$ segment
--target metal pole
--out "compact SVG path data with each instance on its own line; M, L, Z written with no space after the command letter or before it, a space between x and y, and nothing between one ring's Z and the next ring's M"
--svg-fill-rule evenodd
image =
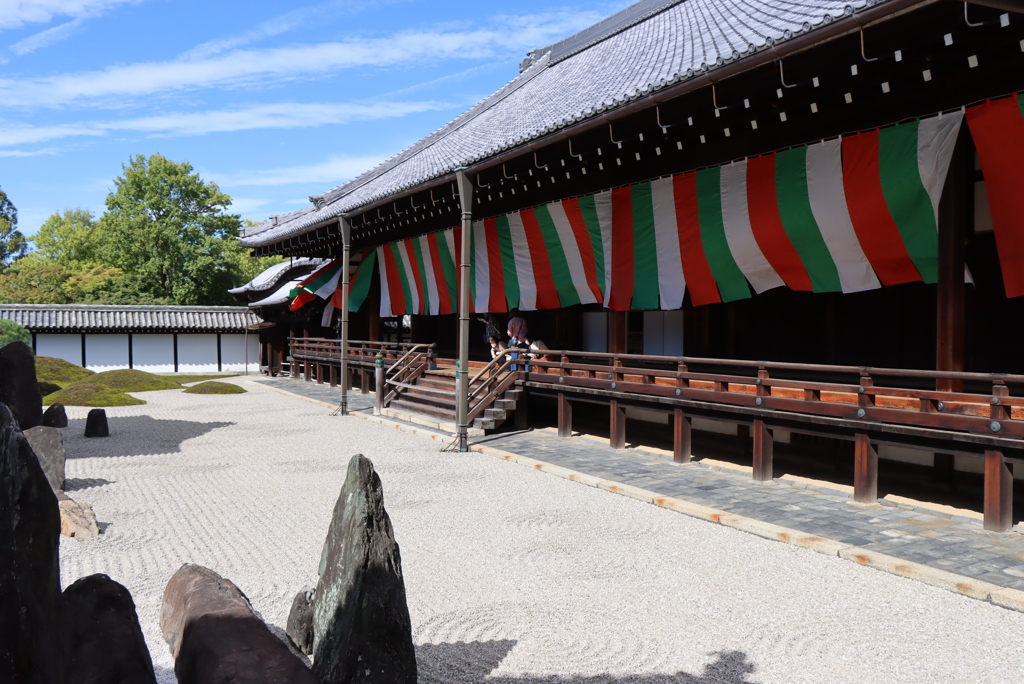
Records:
M468 451L468 385L469 304L470 251L470 232L472 228L472 211L473 187L465 173L465 166L456 170L456 175L462 214L462 222L459 293L459 337L457 377L457 431L458 451L463 452Z
M347 350L349 338L349 279L350 244L351 228L347 219L344 215L339 218L343 245L342 284L341 356L341 398L339 408L340 415L344 416L348 415L347 395L348 391L348 369Z
M378 352L375 361L375 402L374 415L382 415L383 401L386 390L385 376L383 365L383 352Z

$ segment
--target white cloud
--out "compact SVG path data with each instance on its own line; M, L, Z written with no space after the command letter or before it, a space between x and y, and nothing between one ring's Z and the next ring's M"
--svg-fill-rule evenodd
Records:
M82 17L42 31L11 45L9 49L17 55L21 56L63 40L74 34L84 21Z
M16 28L33 23L48 23L56 17L70 17L75 18L95 16L116 6L131 3L136 3L143 0L3 0L0 4L0 30Z
M230 211L234 213L247 214L252 213L263 207L269 203L269 199L255 198L232 197L232 201L230 207Z
M599 18L595 12L558 12L528 17L501 17L489 27L466 30L407 31L384 37L264 49L239 49L208 58L192 58L109 67L104 70L25 79L0 78L0 102L17 107L57 106L83 100L114 99L165 92L243 84L265 84L269 81L321 75L352 67L386 67L443 59L485 59L499 55L518 54L529 48L548 43L592 23Z
M338 185L374 167L387 157L367 155L365 156L344 156L332 157L325 161L315 164L233 173L203 174L216 179L220 187L255 186L271 186L306 183L327 184Z
M102 136L115 131L144 133L156 136L189 135L201 135L213 132L228 132L259 129L286 129L345 124L355 121L402 117L410 114L447 108L449 104L427 101L398 102L391 101L363 103L279 103L224 110L189 113L178 113L111 121L74 123L48 126L35 126L14 124L0 120L0 147L40 143L69 137Z
M43 155L57 154L57 150L54 148L40 148L42 149L29 151L23 150L0 150L0 158L5 157L29 157Z

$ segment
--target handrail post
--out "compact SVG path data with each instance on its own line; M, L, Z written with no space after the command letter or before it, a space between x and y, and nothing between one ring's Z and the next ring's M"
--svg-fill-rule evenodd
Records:
M386 385L384 381L383 352L378 352L375 362L375 402L374 415L382 415L383 403L386 390Z
M341 280L342 290L341 351L340 373L341 377L341 397L339 407L339 413L343 416L348 415L348 357L347 353L349 329L349 301L350 239L350 224L346 216L342 215L339 219L343 244L343 259Z
M459 289L459 362L457 369L457 430L458 452L468 452L468 391L469 369L468 356L469 334L469 295L470 259L470 236L472 228L472 212L473 186L465 172L465 167L461 167L455 171L459 194L462 221Z

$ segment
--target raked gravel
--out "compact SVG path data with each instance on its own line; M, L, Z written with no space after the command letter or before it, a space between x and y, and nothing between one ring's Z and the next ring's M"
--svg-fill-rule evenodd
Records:
M62 584L92 573L104 572L131 589L161 683L174 682L173 663L157 625L162 594L170 575L185 561L209 566L237 584L272 626L283 627L293 595L305 584L314 585L321 548L350 455L360 451L372 459L382 479L387 507L399 542L422 682L575 683L848 682L1015 682L1024 680L1024 615L812 551L770 541L481 454L442 453L439 442L354 418L330 417L326 408L237 379L249 392L241 395L187 395L177 390L142 393L147 405L109 409L111 438L83 439L85 408L70 408L66 435L68 490L73 499L91 502L106 532L94 541L61 540Z

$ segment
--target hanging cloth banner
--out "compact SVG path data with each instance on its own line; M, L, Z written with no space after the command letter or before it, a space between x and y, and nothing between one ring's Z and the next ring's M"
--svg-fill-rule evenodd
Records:
M1024 176L1020 162L1024 155L1024 93L1010 97L984 103L967 110L967 119L982 168L1006 295L1010 297L1024 296Z
M956 112L772 153L759 157L530 208L474 223L470 236L470 309L476 312L547 309L599 302L611 310L679 309L688 287L693 305L733 301L782 286L798 291L851 293L914 281L937 282L938 204L963 116ZM456 269L460 228L380 246L382 315L457 311ZM450 270L429 269L423 245L436 245Z
M289 296L293 298L290 305L291 310L296 311L315 298L329 299L337 288L342 269L341 259L335 259L318 269L289 292Z

